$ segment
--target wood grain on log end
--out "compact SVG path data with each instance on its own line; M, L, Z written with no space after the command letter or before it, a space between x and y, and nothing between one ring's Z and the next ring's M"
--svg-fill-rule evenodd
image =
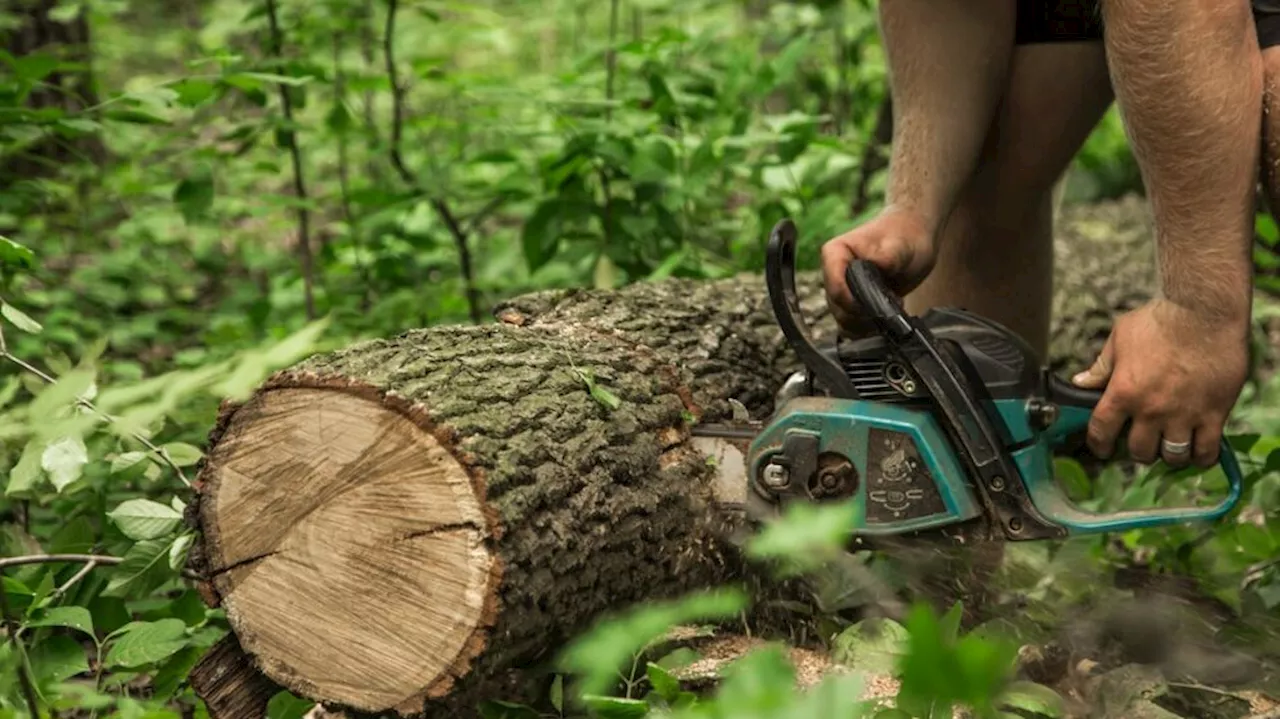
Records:
M267 716L268 701L280 689L256 670L251 660L242 650L234 635L228 635L212 648L190 672L189 681L196 692L204 701L211 717L215 719L261 719Z
M444 696L485 646L487 631L495 621L502 562L491 544L499 535L497 515L486 507L483 475L455 450L452 434L434 427L421 405L348 378L286 371L273 378L253 398L230 413L201 472L201 524L205 533L205 560L214 588L244 649L264 674L294 692L370 712L418 713L426 699Z

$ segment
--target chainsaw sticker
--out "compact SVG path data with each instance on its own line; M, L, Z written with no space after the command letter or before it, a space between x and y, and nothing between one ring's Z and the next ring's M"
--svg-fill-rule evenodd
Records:
M868 450L866 520L867 524L888 524L946 513L946 508L937 490L935 482L910 435L901 432L872 428L869 435Z

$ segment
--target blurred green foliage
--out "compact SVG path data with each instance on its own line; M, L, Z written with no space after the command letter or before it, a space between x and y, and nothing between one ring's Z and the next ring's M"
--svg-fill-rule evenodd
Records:
M1 555L92 554L107 560L16 563L2 571L6 640L0 646L0 717L29 717L28 709L125 719L203 716L183 678L226 625L179 576L192 537L182 521L188 484L219 400L246 396L268 373L317 350L433 324L488 320L488 308L503 297L548 287L609 287L672 276L708 278L761 269L763 232L784 215L799 223L802 266L814 267L819 244L877 206L883 183L883 150L872 140L887 92L874 8L868 0L773 2L522 0L279 0L60 0L41 18L9 2L0 15L9 42L0 54L0 316L0 385ZM927 716L939 706L965 704L991 717L1013 706L1055 717L1051 692L1009 680L1012 656L1003 640L959 632L953 620L920 609L876 646L904 683L898 710L860 703L858 676L832 678L810 693L797 693L786 655L773 648L744 658L709 701L682 691L671 662L645 661L627 686L645 695L614 692L612 667L628 663L671 624L729 616L741 607L737 595L726 592L648 608L581 638L566 654L566 670L584 674L575 694L557 680L549 701L558 714L581 710L596 716ZM1223 582L1218 594L1242 612L1272 611L1280 602L1275 571L1256 569L1280 550L1276 522L1238 522L1239 511L1191 551L1181 531L1131 533L1118 540L1163 565L1212 577L1251 575L1247 586ZM1068 198L1084 202L1140 190L1139 176L1114 112L1092 135L1067 178ZM1240 446L1254 461L1244 512L1275 516L1280 443L1274 381L1250 396L1243 422L1256 436ZM840 514L796 518L761 535L758 556L797 559L835 550ZM1109 475L1101 483L1077 482L1082 499L1110 507L1173 490L1157 475L1131 486ZM15 40L36 23L75 28L85 43L18 49ZM310 704L282 694L270 705L273 719L301 716ZM1075 587L1040 582L1034 588L1047 607L1075 596ZM1102 540L1087 549L1098 564L1127 557ZM835 646L866 646L861 627L842 628ZM528 716L534 709L495 702L487 716ZM1276 242L1275 223L1258 219L1265 250Z

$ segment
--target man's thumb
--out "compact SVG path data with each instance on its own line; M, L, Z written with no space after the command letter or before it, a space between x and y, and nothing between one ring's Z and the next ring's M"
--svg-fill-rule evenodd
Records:
M1101 389L1106 385L1113 371L1113 359L1114 355L1112 339L1109 337L1101 352L1093 364L1086 370L1075 375L1071 380L1078 386L1091 389Z

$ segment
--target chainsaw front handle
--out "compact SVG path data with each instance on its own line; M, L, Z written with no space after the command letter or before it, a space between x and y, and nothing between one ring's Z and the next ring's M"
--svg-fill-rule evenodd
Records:
M1070 527L1074 532L1125 531L1132 529L1166 526L1194 521L1214 521L1229 513L1239 501L1243 492L1243 475L1236 454L1225 436L1221 441L1218 463L1228 482L1227 497L1211 507L1182 507L1130 510L1107 514L1089 512L1072 503L1055 481L1037 482L1029 490L1035 503L1052 518ZM1078 387L1045 370L1044 374L1046 399L1057 407L1057 419L1043 431L1052 446L1060 446L1086 432L1094 409L1103 396L1103 391Z

